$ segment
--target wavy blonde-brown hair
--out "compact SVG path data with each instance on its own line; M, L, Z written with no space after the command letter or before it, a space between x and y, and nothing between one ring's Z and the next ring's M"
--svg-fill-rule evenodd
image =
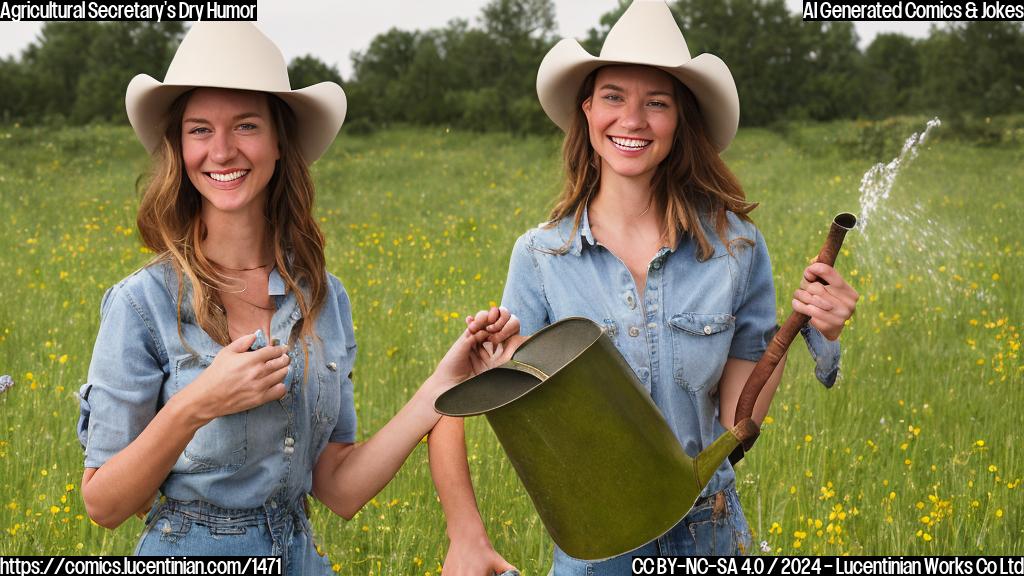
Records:
M190 305L197 324L215 341L224 346L230 342L226 314L217 292L232 286L231 279L218 271L204 254L200 244L207 231L200 217L202 198L186 174L182 154L182 119L191 91L177 98L169 110L167 126L160 144L153 154L151 169L144 186L136 223L143 243L158 255L152 263L167 261L173 266L178 278L177 318L179 335L185 345L182 328L182 308L186 282L191 289ZM303 316L300 334L305 355L307 336L314 336L315 320L324 302L327 291L323 235L312 214L315 192L310 172L297 144L295 116L290 107L274 95L266 94L272 123L277 135L280 157L269 182L265 215L272 238L275 263L288 291L294 294Z
M657 167L651 183L655 201L664 214L663 233L670 246L676 246L680 233L691 235L698 244L697 256L701 261L710 258L714 251L702 225L702 217L713 224L718 237L731 253L731 247L727 237L727 211L733 212L741 219L750 222L749 214L758 204L746 202L744 191L738 180L720 157L717 150L708 138L696 99L688 88L673 77L674 95L679 116L670 153ZM587 119L582 108L585 101L593 96L598 69L588 75L577 93L575 118L563 142L564 187L549 217L549 227L569 216L574 217L573 238L579 229L584 209L598 192L600 183L600 159L591 144ZM561 252L568 251L568 242Z

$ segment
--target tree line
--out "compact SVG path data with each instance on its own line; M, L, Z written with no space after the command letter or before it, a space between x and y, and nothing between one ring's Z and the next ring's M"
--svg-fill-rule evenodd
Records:
M784 0L674 0L671 5L693 56L709 51L727 62L738 84L743 126L766 125L792 120L828 120L850 118L878 118L908 114L937 114L944 117L982 117L1024 111L1024 25L1020 22L957 22L934 27L927 38L915 39L899 34L880 34L862 51L850 22L805 22L787 10ZM491 0L473 22L459 18L438 29L410 31L394 28L375 37L364 51L352 54L353 76L343 81L336 68L311 55L296 58L288 65L293 89L324 80L335 80L344 86L350 101L349 131L367 131L393 124L441 125L473 130L534 133L554 130L540 108L535 93L536 70L545 53L559 39L552 0ZM17 58L0 59L0 122L40 123L54 120L76 124L124 120L124 90L132 76L142 71L161 79L186 28L180 23L103 22L91 23L52 22L44 24L38 38ZM604 15L580 42L597 55L608 31L631 1L621 0L618 6Z

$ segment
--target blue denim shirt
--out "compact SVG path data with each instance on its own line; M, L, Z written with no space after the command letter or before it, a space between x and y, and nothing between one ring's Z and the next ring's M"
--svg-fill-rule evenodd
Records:
M696 258L696 241L683 235L676 249L662 248L650 263L642 298L627 267L612 253L594 239L585 210L577 235L572 235L573 221L567 217L552 227L538 227L519 237L513 250L502 304L519 317L524 336L554 322L570 316L586 317L603 326L664 415L686 453L693 457L725 431L719 420L718 384L727 358L759 361L776 329L775 294L770 261L763 237L755 226L728 213L731 256L714 231L706 228L715 253L703 263ZM834 374L838 369L838 342L823 347L824 337L818 334L809 340L823 373ZM726 459L703 492L704 497L734 485L734 471ZM752 246L732 241L742 238L752 240Z
M277 306L271 322L271 337L290 343L291 364L285 382L288 391L283 398L240 413L219 417L199 429L181 454L160 489L167 497L182 501L204 501L226 509L245 509L265 506L293 506L311 490L313 466L328 442L350 443L355 441L356 420L350 376L356 353L349 298L337 277L328 274L328 295L315 324L318 337L308 340L309 358L308 375L296 325L303 317L293 293L286 293L284 281L275 269L270 273L268 290ZM177 278L169 263L155 263L136 272L107 291L101 305L101 321L86 383L81 390L82 418L79 425L80 438L86 448L85 467L97 468L133 441L171 397L195 379L222 348L196 325L187 298L182 307L182 336L194 353L181 341L176 318Z

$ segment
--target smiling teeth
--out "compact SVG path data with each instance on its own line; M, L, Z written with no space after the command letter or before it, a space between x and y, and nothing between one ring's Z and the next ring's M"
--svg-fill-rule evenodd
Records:
M238 171L223 174L213 173L209 173L209 176L213 179L220 182L227 182L235 180L247 174L248 170L240 170Z
M652 142L651 140L644 140L614 137L610 137L611 141L617 146L635 150L644 148Z

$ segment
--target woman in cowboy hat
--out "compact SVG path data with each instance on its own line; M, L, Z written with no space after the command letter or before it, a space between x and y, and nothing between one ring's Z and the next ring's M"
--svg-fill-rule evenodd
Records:
M518 322L496 307L467 319L468 328L405 407L376 435L357 446L351 375L356 350L349 299L339 279L326 272L322 235L312 215L314 190L308 166L327 150L343 121L346 101L341 88L331 82L291 91L284 59L276 46L250 23L197 23L182 41L163 83L140 74L128 86L126 107L135 132L154 158L139 210L138 227L144 243L159 256L106 292L88 380L81 392L83 415L80 431L86 448L82 493L90 518L110 529L153 504L137 553L149 555L281 555L287 574L330 573L330 563L316 552L304 506L310 492L337 514L350 518L389 481L414 447L437 421L433 399L448 387L503 358L485 350L518 331Z
M538 95L545 112L566 133L563 150L566 182L548 223L522 235L513 250L502 303L520 318L524 335L569 316L583 316L603 325L650 394L691 458L732 426L739 393L776 328L775 295L769 258L763 237L747 215L757 206L746 201L741 185L719 156L736 134L739 116L738 95L729 69L719 58L706 53L692 59L668 6L661 0L636 0L609 33L599 57L591 56L575 40L562 40L547 54L538 71ZM555 547L554 575L629 574L631 555L737 554L749 549L750 533L738 501L732 464L723 462L689 514L665 535L626 555L591 564L571 557ZM446 418L431 435L431 464L453 538L444 574L483 574L506 565L489 544L475 508L465 460L461 424ZM813 318L805 335L818 362L818 377L830 386L838 367L838 337L859 296L832 267L817 263L808 267L791 306ZM782 373L781 363L753 409L755 422L762 422Z

